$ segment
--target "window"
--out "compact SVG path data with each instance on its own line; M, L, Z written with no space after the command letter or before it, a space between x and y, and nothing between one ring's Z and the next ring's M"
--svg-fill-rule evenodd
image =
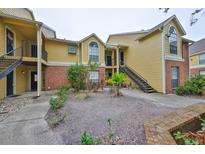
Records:
M94 83L98 83L99 81L99 72L97 71L91 71L90 74L90 81Z
M179 68L177 67L171 67L171 88L174 89L177 87L178 87L179 83Z
M201 75L205 75L205 70L201 71L198 73Z
M68 50L68 54L69 53L75 54L77 51L77 47L75 46L69 46Z
M201 54L200 56L199 54L199 64L205 64L205 54Z
M99 48L97 43L95 42L91 42L89 45L89 58L90 62L98 62L99 60Z
M169 30L169 39L170 53L173 54L177 54L177 35L176 30L172 25Z

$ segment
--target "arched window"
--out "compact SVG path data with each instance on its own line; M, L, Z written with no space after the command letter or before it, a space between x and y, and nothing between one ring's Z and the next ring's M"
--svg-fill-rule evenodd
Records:
M89 45L89 58L90 62L98 62L99 60L99 48L97 43L95 42L91 42Z
M177 33L175 27L171 26L169 30L169 39L170 53L173 54L177 54Z

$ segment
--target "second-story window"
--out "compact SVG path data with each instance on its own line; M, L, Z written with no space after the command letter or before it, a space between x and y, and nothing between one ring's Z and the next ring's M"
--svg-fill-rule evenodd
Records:
M205 54L200 54L199 57L199 64L205 64Z
M172 25L169 30L169 40L170 54L176 54L177 56L177 34L176 30Z
M89 58L90 62L98 62L99 60L99 48L97 43L95 42L91 42L89 45Z

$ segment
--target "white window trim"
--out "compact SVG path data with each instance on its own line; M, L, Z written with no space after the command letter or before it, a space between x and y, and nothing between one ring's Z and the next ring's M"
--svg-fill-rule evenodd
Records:
M90 60L90 50L89 46L91 42L93 42L97 43L99 51L99 58L98 63L100 63L100 56L101 58L100 51L100 46L98 42L99 41L94 40L90 40L88 43L88 63Z
M171 53L170 46L170 37L168 38L169 44L169 54L172 55L178 55L179 52L178 51L179 50L178 45L178 34L175 26L174 25L170 25L168 29L168 35L170 35L170 33L169 32L171 27L174 27L175 31L176 31L177 43L177 54L175 54Z

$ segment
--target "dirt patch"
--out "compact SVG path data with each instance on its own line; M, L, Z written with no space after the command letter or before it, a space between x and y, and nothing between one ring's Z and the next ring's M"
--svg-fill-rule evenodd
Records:
M64 118L64 122L61 123L54 128L53 127L53 131L62 137L64 144L80 144L81 135L82 135L84 131L91 133L96 137L102 139L104 144L146 144L143 123L144 119L157 115L175 110L174 108L166 107L162 106L158 106L146 99L139 98L127 96L115 97L111 97L110 93L106 91L101 91L103 92L93 93L90 97L83 99L79 99L75 97L75 95L70 94L67 101L64 106L60 109L60 113L68 115ZM112 123L113 139L116 142L111 142L108 140L109 132L109 127L107 123L107 119L112 119Z

